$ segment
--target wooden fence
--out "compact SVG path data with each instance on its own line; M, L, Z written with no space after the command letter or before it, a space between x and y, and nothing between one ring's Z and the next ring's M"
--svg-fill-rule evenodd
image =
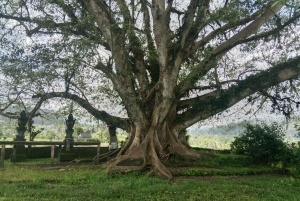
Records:
M5 145L51 145L51 154L50 159L51 157L50 164L53 165L54 165L54 157L55 145L59 145L59 149L61 149L61 146L66 144L65 142L61 141L0 141L1 147L0 166L1 167L5 166L4 165L5 149ZM97 153L96 162L98 165L99 161L100 151L100 147L101 143L99 142L73 142L72 145L97 145ZM14 146L12 154L12 155L13 160L16 156L16 147ZM60 163L60 158L59 161ZM14 162L16 161L11 161Z

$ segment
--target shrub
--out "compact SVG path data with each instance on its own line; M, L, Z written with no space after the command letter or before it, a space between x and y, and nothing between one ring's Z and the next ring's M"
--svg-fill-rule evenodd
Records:
M270 164L280 162L284 163L283 164L284 169L287 164L291 159L293 154L291 149L288 144L283 141L284 135L282 127L276 123L271 124L270 126L263 123L254 125L248 124L245 125L245 130L241 136L235 138L231 145L231 149L233 153L239 154L243 154L249 157L253 162L257 163L266 164Z
M295 152L293 164L294 166L294 173L293 171L294 176L298 177L299 179L300 175L300 142L298 142L298 147Z
M298 142L298 146L295 150L294 158L293 162L295 173L294 171L294 176L299 177L300 177L300 141ZM300 137L300 126L298 122L296 125L295 123L295 127L298 133L298 137Z

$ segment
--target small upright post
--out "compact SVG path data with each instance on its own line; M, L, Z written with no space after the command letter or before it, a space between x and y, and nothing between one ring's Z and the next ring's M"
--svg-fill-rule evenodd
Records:
M63 146L59 145L58 155L58 159L57 163L60 164L61 160L60 161L61 157L61 151L62 147Z
M116 126L111 123L112 122L107 122L107 126L109 131L110 142L109 143L109 151L115 150L118 149L118 142L116 132Z
M55 146L53 145L51 145L51 162L50 163L52 167L54 164L54 160Z
M14 164L16 163L16 158L17 150L17 146L15 145L13 145L12 156L11 162Z
M4 163L5 153L5 146L6 145L2 144L1 149L0 165L0 167L4 167Z
M101 143L100 142L97 146L97 159L96 163L99 164L100 154L100 147Z

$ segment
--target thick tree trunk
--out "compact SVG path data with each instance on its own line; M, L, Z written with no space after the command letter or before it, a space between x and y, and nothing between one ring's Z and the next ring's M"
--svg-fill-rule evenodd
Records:
M168 180L172 178L172 175L168 169L163 163L163 161L168 159L170 156L174 155L179 156L184 159L188 159L199 160L201 156L190 150L184 145L181 142L171 131L167 123L162 124L164 125L153 126L148 129L145 139L139 140L141 133L139 132L143 129L133 127L133 132L131 133L131 137L127 140L126 144L120 149L116 158L110 161L106 164L108 173L120 172L143 171L148 171L148 175L156 175L163 178Z
M186 129L182 130L178 135L178 138L180 142L188 148L191 148L188 142L188 137L190 137L185 134L187 134L187 130Z

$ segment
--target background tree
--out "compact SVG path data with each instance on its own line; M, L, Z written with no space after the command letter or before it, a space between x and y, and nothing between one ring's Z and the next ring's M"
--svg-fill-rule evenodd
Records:
M39 129L41 130L36 130L36 126L33 125L34 121L31 119L30 119L27 124L27 130L29 134L29 141L34 141L35 137L39 134L45 129L43 128ZM29 147L31 147L30 145Z
M74 132L74 136L78 136L80 134L84 132L84 131L83 127L79 126L75 126Z
M172 176L163 161L174 154L189 159L200 159L199 155L185 147L184 137L177 137L188 127L223 111L248 97L249 102L268 99L273 101L275 109L280 110L289 117L293 110L293 102L297 107L297 88L300 69L299 44L299 3L292 0L261 1L241 0L226 1L216 0L189 0L184 1L170 0L39 0L13 0L0 3L0 14L2 29L1 70L6 79L16 80L21 88L40 102L65 98L72 100L98 119L130 132L130 137L122 148L114 152L117 158L108 164L108 172L121 171L121 172L146 170L148 165L152 167L148 174L170 179ZM100 109L109 106L113 108L120 104L126 110L125 116L106 112ZM284 99L287 94L289 99Z
M0 115L7 118L17 120L22 110L25 110L27 114L30 118L28 119L29 121L33 118L37 116L41 116L41 112L45 113L39 109L44 101L42 100L32 101L28 102L27 100L32 98L28 94L31 87L26 86L26 83L20 83L22 79L18 79L18 76L8 77L1 73L2 72L2 68L5 69L4 62L2 62L0 75Z

